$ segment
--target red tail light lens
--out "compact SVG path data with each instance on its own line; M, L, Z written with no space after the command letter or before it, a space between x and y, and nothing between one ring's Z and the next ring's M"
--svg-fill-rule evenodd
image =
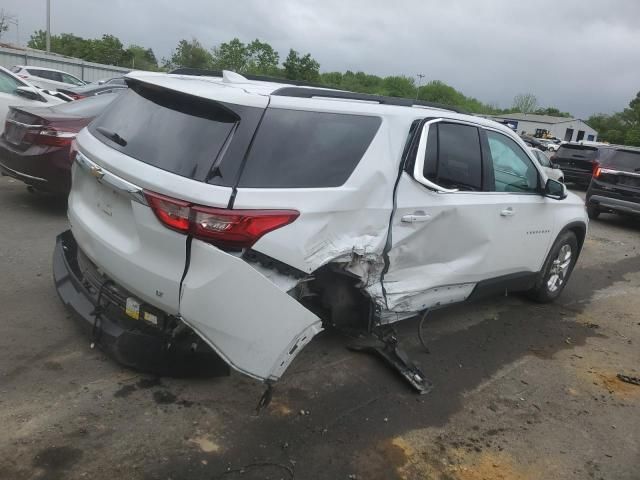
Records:
M594 178L599 178L601 174L601 169L598 165L594 170L593 175Z
M149 204L157 217L165 226L182 233L188 233L189 229L190 203L152 192L144 191Z
M75 100L77 100L82 99L87 97L84 95L73 93L69 92L68 95Z
M291 223L299 216L299 212L292 210L233 210L194 205L187 202L162 195L153 192L145 191L145 195L157 218L167 227L185 234L190 234L197 238L218 246L234 248L249 248L265 234Z
M24 136L22 142L40 145L58 147L65 147L70 146L79 131L89 123L90 119L82 119L78 120L61 122L51 121L45 119L43 127L37 127L29 129Z

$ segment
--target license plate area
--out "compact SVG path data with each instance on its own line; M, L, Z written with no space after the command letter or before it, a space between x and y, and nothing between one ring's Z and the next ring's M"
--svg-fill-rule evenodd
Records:
M21 144L27 130L27 128L23 126L13 123L7 121L5 129L5 135L8 142L15 145L19 145Z
M618 184L626 186L639 187L640 187L640 178L632 177L622 175L618 177Z

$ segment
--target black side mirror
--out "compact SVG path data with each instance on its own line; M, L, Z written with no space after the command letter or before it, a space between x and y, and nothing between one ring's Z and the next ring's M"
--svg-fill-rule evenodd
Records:
M46 102L46 99L36 91L30 87L21 86L16 88L15 93L18 95L31 100Z
M548 179L545 185L544 192L544 196L554 199L561 200L567 198L567 191L566 186L562 183L552 179Z

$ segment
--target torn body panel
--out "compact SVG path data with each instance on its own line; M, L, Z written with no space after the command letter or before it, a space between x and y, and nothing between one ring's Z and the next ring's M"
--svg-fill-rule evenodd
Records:
M289 286L282 278L273 279L280 274L273 273L269 279L244 260L198 240L193 240L191 252L191 265L184 280L180 302L180 313L182 320L200 336L233 368L251 377L266 381L274 381L279 378L302 348L317 334L322 330L321 320L280 288Z

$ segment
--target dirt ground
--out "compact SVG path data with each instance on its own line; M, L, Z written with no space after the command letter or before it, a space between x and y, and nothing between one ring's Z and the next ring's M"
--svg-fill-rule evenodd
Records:
M416 320L399 326L402 343L436 385L431 393L419 397L374 357L345 350L346 339L326 331L303 351L275 389L272 405L258 417L254 410L264 387L238 374L220 378L155 378L122 368L99 351L89 349L89 340L59 302L51 277L51 256L55 235L66 229L65 204L47 197L30 195L21 183L1 177L0 192L0 479L164 479L421 479L470 480L591 479L634 480L640 479L640 387L619 381L616 373L640 376L640 221L607 215L591 223L586 246L567 288L556 305L537 305L517 296L501 297L433 312L426 329L430 355L418 343Z

